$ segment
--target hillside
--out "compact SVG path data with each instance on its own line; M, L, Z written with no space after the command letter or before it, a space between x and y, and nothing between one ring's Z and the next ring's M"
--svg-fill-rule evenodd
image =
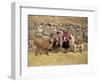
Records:
M88 18L86 17L77 17L63 16L37 16L29 15L28 17L30 25L32 23L48 23L56 25L61 24L68 24L79 25L81 27L87 26Z

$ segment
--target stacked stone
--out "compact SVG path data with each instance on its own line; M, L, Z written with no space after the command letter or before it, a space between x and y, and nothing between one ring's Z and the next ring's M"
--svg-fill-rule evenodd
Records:
M83 30L82 27L78 26L80 25L66 24L59 24L55 25L51 23L42 23L38 22L36 23L32 21L30 21L28 25L28 45L29 49L28 47L29 51L33 51L34 47L33 41L34 37L41 38L50 38L51 34L52 34L54 29L57 29L59 31L65 31L70 32L74 35L76 40L81 40L85 42L87 42L88 34L87 28L86 26Z

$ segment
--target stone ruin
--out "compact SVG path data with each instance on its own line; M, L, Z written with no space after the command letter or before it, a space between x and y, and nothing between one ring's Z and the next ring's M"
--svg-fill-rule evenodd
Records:
M82 27L78 25L68 24L58 24L56 25L48 23L34 23L34 22L31 24L27 24L29 25L28 28L29 26L28 31L28 41L29 51L32 51L33 49L33 45L34 47L33 43L33 39L34 37L41 38L45 38L43 37L48 38L49 38L53 32L54 29L57 29L59 31L65 31L70 32L74 35L76 40L81 40L87 43L88 41L88 27L86 26Z

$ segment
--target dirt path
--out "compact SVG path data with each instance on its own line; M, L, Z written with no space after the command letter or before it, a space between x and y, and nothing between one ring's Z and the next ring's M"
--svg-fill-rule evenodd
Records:
M88 62L88 58L87 51L83 51L82 53L78 52L74 53L73 52L63 53L62 52L56 53L51 53L50 51L49 55L50 56L48 56L44 54L36 56L32 53L29 52L28 57L28 66L41 66L56 65L61 65L76 64L87 64Z

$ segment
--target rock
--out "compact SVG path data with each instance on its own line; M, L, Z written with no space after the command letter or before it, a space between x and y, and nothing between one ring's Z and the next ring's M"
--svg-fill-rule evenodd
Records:
M83 33L80 31L77 32L76 30L76 40L82 40L83 42Z
M30 21L28 23L28 30L32 30L36 29L35 23Z
M83 33L83 36L84 42L88 42L88 31L86 29Z
M39 32L36 32L35 35L35 37L40 38L42 38L43 34Z
M47 36L50 36L52 32L52 29L48 26L44 27L43 28L43 34Z
M84 50L87 51L88 49L88 44L86 43L84 43Z
M28 40L28 52L34 52L35 49L34 48L33 40Z
M28 30L28 39L31 40L32 40L35 34L35 30Z

